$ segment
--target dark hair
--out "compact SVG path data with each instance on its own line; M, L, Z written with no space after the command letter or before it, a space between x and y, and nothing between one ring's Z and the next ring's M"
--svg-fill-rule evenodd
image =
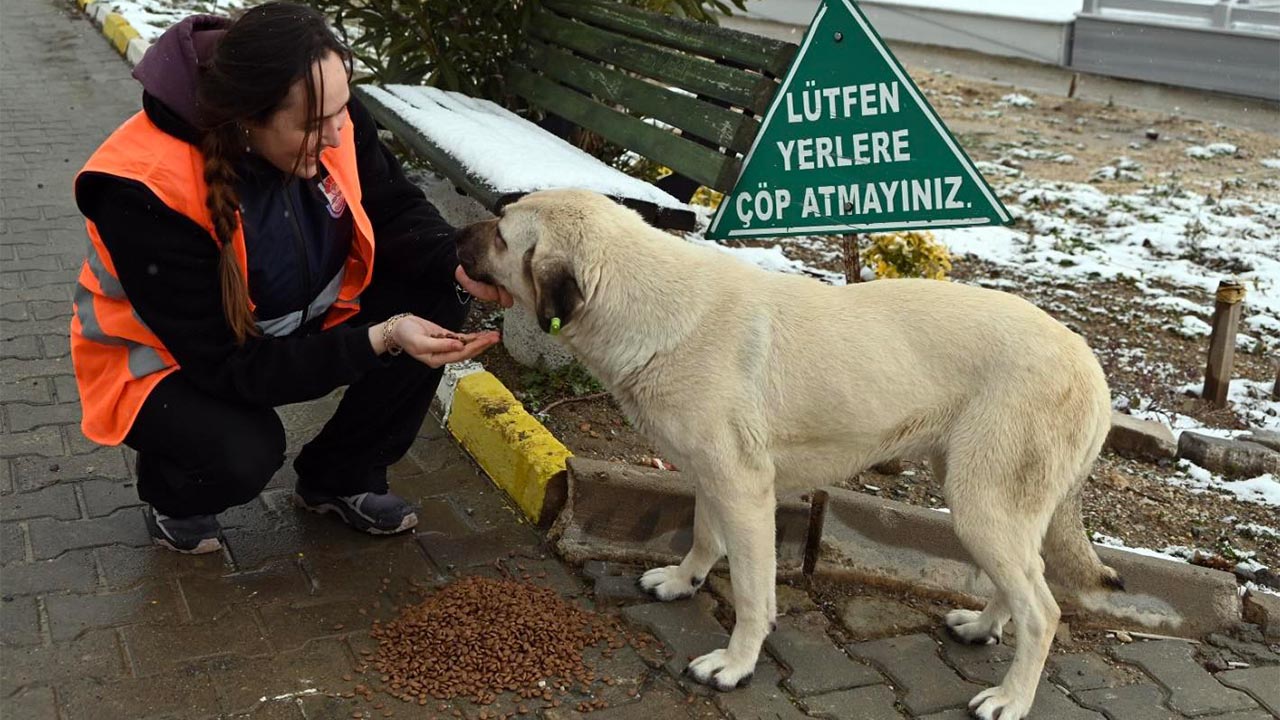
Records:
M216 238L221 245L220 271L223 312L239 344L258 332L249 306L247 289L232 242L238 221L239 200L235 190L235 162L246 150L242 123L262 124L281 107L294 83L302 78L306 89L307 135L294 167L301 165L318 121L317 98L323 95L324 87L317 88L312 66L331 53L339 54L351 75L351 52L335 37L323 15L311 7L287 2L269 2L248 10L229 26L209 63L202 68L197 90L197 104L201 135L201 149L205 160L206 202L212 216Z

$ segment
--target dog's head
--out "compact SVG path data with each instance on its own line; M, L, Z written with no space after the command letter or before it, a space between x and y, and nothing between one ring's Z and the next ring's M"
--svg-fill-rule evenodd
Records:
M625 222L633 213L600 194L579 190L545 190L527 195L502 209L498 217L466 226L458 233L457 244L459 261L468 275L474 279L506 288L518 304L532 311L544 331L551 331L556 317L561 325L568 324L581 310L587 296L583 289L589 285L579 271L600 249L599 244L617 232L616 221Z

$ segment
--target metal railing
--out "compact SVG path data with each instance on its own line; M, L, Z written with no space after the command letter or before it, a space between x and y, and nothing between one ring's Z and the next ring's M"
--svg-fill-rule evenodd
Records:
M1183 0L1084 0L1082 15L1132 17L1141 13L1141 19L1156 21L1164 20L1177 25L1189 25L1222 30L1240 30L1280 35L1280 0L1220 0L1214 3L1190 2Z

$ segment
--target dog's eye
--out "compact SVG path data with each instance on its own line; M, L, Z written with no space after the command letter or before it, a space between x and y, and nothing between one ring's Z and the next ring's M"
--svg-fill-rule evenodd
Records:
M495 230L495 244L498 249L503 250L507 250L507 243L500 230Z

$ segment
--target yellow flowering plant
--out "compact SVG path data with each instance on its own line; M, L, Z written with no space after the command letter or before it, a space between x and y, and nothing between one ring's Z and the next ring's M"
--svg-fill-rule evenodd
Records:
M929 231L901 231L868 235L869 247L863 251L863 261L875 271L877 278L899 278L912 277L945 280L952 266L949 250Z

